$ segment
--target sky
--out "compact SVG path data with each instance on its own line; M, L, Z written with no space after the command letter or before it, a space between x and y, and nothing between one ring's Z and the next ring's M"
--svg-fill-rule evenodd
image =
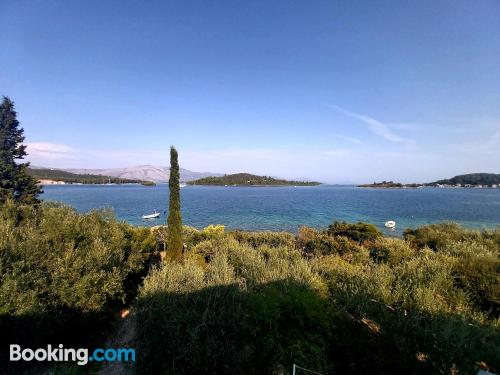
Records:
M181 167L192 170L227 173L244 172L288 178L312 179L329 183L353 183L379 181L424 182L471 172L500 173L500 2L496 0L447 0L395 1L374 0L312 1L282 0L102 1L0 0L0 93L13 99L28 143L29 160L35 165L59 168L106 168L148 164L169 165L169 145L177 146Z

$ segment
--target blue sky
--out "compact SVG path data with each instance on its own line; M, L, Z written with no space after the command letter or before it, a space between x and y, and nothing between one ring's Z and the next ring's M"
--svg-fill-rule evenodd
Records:
M362 182L385 179L421 182L468 172L500 172L500 3L496 0L464 1L283 1L20 1L0 0L2 47L0 51L0 94L10 96L16 103L33 164L55 167L116 167L145 164L168 165L168 147L174 143L179 150L181 166L195 171L234 172L242 171L292 178L307 178L336 183Z

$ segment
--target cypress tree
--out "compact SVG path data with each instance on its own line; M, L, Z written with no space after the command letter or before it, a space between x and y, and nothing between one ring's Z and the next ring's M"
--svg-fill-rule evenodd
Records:
M167 224L168 225L167 254L168 258L172 260L180 260L182 256L183 243L182 238L182 220L181 215L180 194L179 177L180 179L178 160L178 153L174 146L172 146L170 152L170 161L169 192L169 212Z
M2 204L8 199L13 199L14 201L29 204L38 203L37 195L40 193L40 189L37 185L37 181L27 173L28 163L17 163L16 160L22 159L27 155L26 150L26 146L21 143L25 140L24 131L20 126L14 106L14 104L9 98L4 96L0 108L0 204Z

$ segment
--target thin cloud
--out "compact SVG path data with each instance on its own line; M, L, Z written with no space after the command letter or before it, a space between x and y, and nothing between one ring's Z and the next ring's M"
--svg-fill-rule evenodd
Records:
M429 125L412 123L391 123L390 126L392 128L400 130L411 131L418 131L422 129L422 128L429 127Z
M37 142L33 143L26 143L28 156L32 159L39 160L47 160L68 159L72 159L76 157L76 153L74 149L68 146L61 144L57 144L42 142Z
M26 159L34 164L49 167L83 167L88 168L107 167L121 165L135 165L140 162L146 160L157 160L156 164L160 163L164 164L168 161L166 152L147 150L132 150L128 151L120 150L111 150L81 149L62 144L57 144L45 142L26 143L28 155ZM104 163L108 163L108 165L100 165Z
M368 125L369 129L375 134L389 141L394 142L408 142L409 140L401 137L392 131L388 125L368 116L352 112L335 105L328 105L328 107L332 108L345 115L359 120Z
M364 143L360 140L356 138L348 136L345 136L338 134L333 135L335 136L342 139L349 141L356 144L361 144Z

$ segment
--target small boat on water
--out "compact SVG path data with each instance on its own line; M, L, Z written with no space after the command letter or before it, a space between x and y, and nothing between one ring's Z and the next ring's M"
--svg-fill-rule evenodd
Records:
M392 229L396 227L396 222L391 220L386 222L385 223L385 227L388 228Z
M185 183L180 183L179 186L181 188L185 187L188 185Z
M142 216L143 219L152 219L160 217L160 213L155 211L153 214L145 215Z

